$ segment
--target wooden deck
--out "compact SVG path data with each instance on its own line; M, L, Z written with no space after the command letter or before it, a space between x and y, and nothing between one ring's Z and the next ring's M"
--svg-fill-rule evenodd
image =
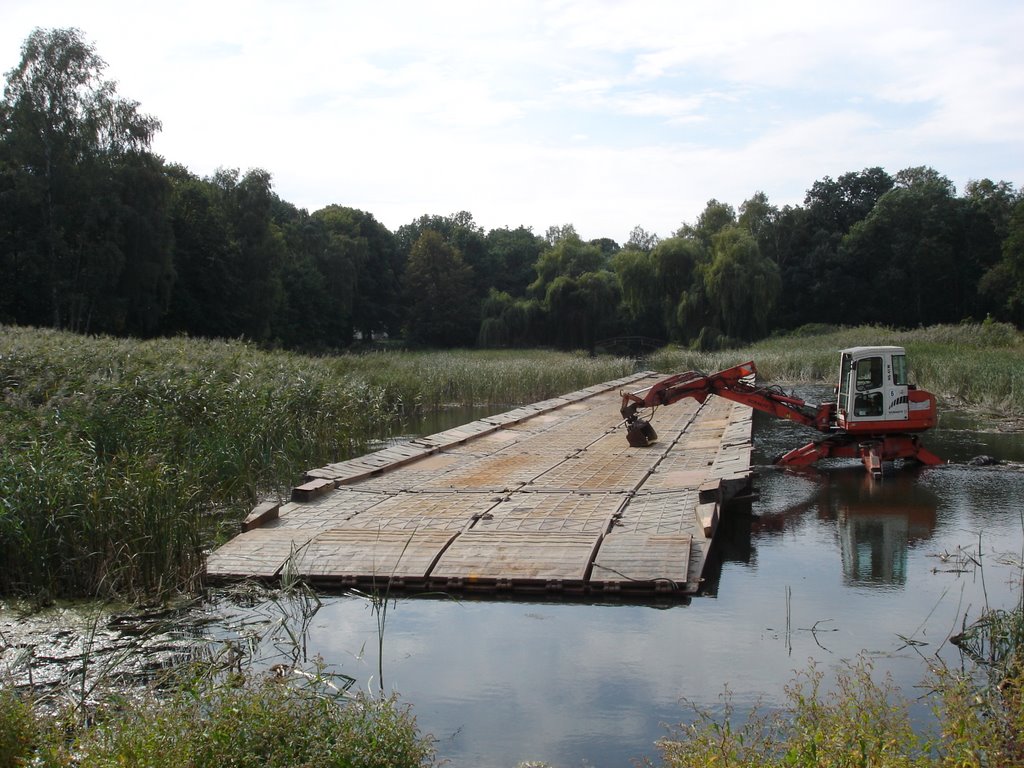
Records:
M289 503L260 505L243 524L243 532L208 557L207 578L218 581L254 578L273 582L288 574L324 587L401 588L420 590L635 595L671 593L683 596L699 592L704 566L723 506L750 484L751 409L712 396L703 406L690 399L658 410L654 422L660 439L648 448L630 448L619 415L620 391L641 389L662 377L649 372L589 388L398 445L362 457L309 471Z

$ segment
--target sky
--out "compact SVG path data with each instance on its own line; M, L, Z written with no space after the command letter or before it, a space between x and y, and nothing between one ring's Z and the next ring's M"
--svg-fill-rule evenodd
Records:
M78 27L108 65L104 77L117 82L117 93L163 123L151 149L203 178L220 169L266 169L280 198L311 212L333 203L363 209L393 231L425 214L470 213L482 229L525 226L542 236L550 226L572 225L584 240L607 237L624 244L635 227L664 238L697 219L711 198L738 208L759 191L775 206L800 205L813 182L879 165L892 175L905 168L927 165L950 179L960 194L968 181L986 178L1024 188L1024 3L1014 0L753 1L701 0L472 0L290 0L180 0L157 5L130 0L0 0L0 71L7 73L20 62L22 44L34 28Z

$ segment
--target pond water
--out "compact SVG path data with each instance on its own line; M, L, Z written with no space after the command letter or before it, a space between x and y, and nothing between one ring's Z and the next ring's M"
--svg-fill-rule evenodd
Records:
M655 741L666 733L665 724L686 721L692 703L720 713L726 686L739 713L758 703L769 708L784 701L784 686L813 659L827 672L865 653L912 698L918 697L929 659L960 665L960 655L946 640L986 606L1011 608L1020 592L1024 475L1014 466L972 467L964 464L980 453L1024 463L1024 435L980 431L977 424L957 414L944 414L941 428L927 435L928 448L957 465L903 470L873 481L858 463L844 463L813 471L779 471L768 466L769 458L814 436L796 425L766 418L755 420L756 501L732 518L723 537L708 594L688 602L640 605L468 600L460 597L404 598L389 602L385 613L361 597L329 596L308 623L305 650L372 690L395 691L412 706L421 729L436 738L438 753L453 766L514 766L525 760L542 760L556 766L628 766L635 758L656 757ZM813 401L829 393L815 388L796 393ZM925 701L914 714L924 720L929 707ZM456 419L479 418L481 413L459 413Z
M452 766L513 766L532 759L560 767L630 765L642 757L657 759L656 740L666 734L665 725L688 721L695 705L721 714L726 686L737 713L784 703L784 686L813 659L827 674L863 654L871 658L878 673L888 672L910 698L919 697L929 662L962 663L958 650L946 641L985 607L1012 607L1020 596L1024 517L1024 465L1024 433L1001 433L959 413L946 412L924 443L953 465L903 470L874 482L857 462L837 463L815 471L780 471L768 465L771 457L811 439L814 434L789 422L756 417L754 431L757 499L724 521L706 595L688 601L644 604L473 600L458 596L402 597L383 604L355 595L320 596L319 601L255 595L247 601L228 591L186 611L187 641L201 636L244 643L268 666L290 655L309 665L315 657L365 690L395 692L412 708L421 730L434 736L439 756ZM461 410L411 430L428 434L487 415L479 410ZM64 681L79 649L49 650ZM1012 463L983 467L967 466L969 459L984 454ZM181 630L166 635L171 664L180 650ZM812 402L829 396L826 388L806 388L795 393ZM913 711L925 723L928 703L923 699Z

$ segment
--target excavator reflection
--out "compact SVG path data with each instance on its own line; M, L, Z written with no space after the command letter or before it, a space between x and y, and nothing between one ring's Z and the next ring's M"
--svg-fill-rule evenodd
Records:
M768 536L782 532L813 512L820 521L835 521L844 582L847 586L890 587L906 586L908 551L919 542L929 540L936 529L939 500L936 494L909 474L902 473L881 483L872 482L865 473L849 468L828 471L828 477L811 497L787 508L758 516L753 523L754 535Z

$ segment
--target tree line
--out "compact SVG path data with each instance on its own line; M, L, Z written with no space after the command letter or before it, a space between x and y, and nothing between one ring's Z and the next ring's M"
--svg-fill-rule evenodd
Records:
M623 246L608 238L583 242L571 224L550 227L542 236L523 226L486 231L465 211L447 215L427 214L391 232L368 212L337 204L309 213L276 196L268 171L222 169L205 179L149 151L161 124L104 77L106 65L79 29L36 30L26 39L19 65L7 73L0 120L0 322L142 337L176 334L249 339L262 344L315 351L337 349L384 336L423 346L521 347L542 345L592 350L609 337L639 336L710 348L812 323L843 325L873 323L909 327L990 317L1024 325L1024 197L1009 181L973 180L959 196L950 180L929 167L906 168L892 175L875 167L813 182L801 206L775 206L759 191L738 207L711 199L699 217L664 239L637 226Z

